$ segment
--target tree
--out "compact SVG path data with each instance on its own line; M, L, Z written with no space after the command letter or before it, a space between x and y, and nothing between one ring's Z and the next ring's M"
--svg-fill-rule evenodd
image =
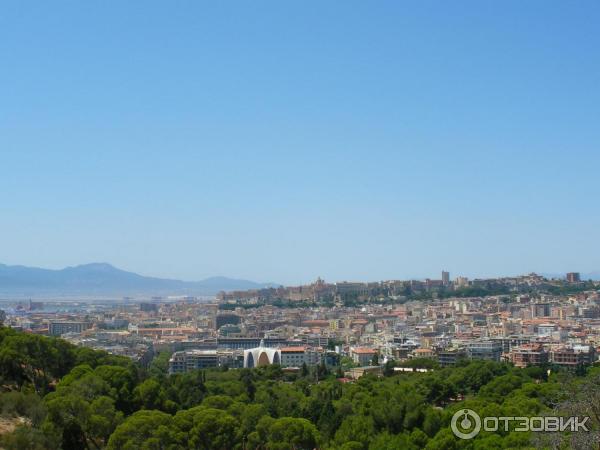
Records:
M198 450L227 450L233 448L237 442L237 422L232 416L223 410L211 408L199 408L193 419L194 424L189 433L189 442L191 447Z
M375 353L373 356L371 363L371 365L376 366L380 365L379 364L379 357L378 353Z
M321 360L320 364L317 366L317 370L316 371L318 379L322 379L328 375L329 371L326 365L324 360Z
M424 420L422 428L425 433L430 437L434 437L442 426L442 415L440 410L429 408L426 411Z
M393 435L386 432L377 435L370 444L368 448L370 450L385 450L394 449L417 450L420 448L413 444L410 439L406 434L401 434Z
M308 376L309 372L307 364L304 362L303 361L301 368L300 376L303 377L304 377Z
M394 368L396 364L395 361L390 359L386 361L383 372L384 376L388 377L394 375Z
M155 379L149 378L136 387L133 392L136 403L143 409L151 410L156 409L161 409L164 403L165 395L159 382Z
M340 450L363 450L364 448L364 444L360 442L354 441L350 441L345 443L340 447Z
M137 372L130 367L101 365L94 369L94 373L108 384L114 391L113 395L118 409L126 413L131 413L135 410L132 395L134 389L137 381Z
M171 356L171 352L165 351L160 351L152 360L149 367L148 372L150 376L158 378L162 378L168 375L169 364L169 360Z
M240 372L240 380L243 384L245 388L247 394L250 401L254 401L256 389L254 382L254 374L252 370L246 369L242 369Z
M339 446L346 442L353 441L362 443L364 449L366 449L375 432L374 422L372 416L358 415L354 415L345 418L335 435L335 441Z
M123 413L116 410L114 400L108 397L102 396L92 401L90 408L90 414L87 431L90 437L95 443L99 443L98 447L104 447L108 441L110 436L115 429L123 421Z
M426 448L426 450L454 450L458 448L457 443L457 439L449 428L445 428L440 431L434 438L428 441Z
M100 396L90 401L69 391L69 393L50 395L46 403L48 412L45 423L47 427L62 436L62 446L66 448L77 448L79 442L89 443L98 448L104 447L109 437L116 427L122 420L123 414L115 409L115 404L112 398L105 396Z
M28 376L25 369L26 362L23 355L14 350L6 348L0 348L0 376L2 383L6 385L15 384L20 389L25 384L28 379Z
M238 421L238 442L245 442L248 440L248 436L255 430L259 421L267 415L266 408L261 404L246 404L238 402L231 404L227 411Z
M172 402L176 405L177 409L187 409L199 405L207 393L207 387L205 383L205 375L204 371L197 370L182 374L174 374L165 379L163 388L166 398L166 402Z
M224 395L216 395L214 396L210 396L205 398L202 403L202 406L206 408L211 408L215 409L226 410L233 403L233 399L231 397Z
M318 446L320 439L316 426L306 419L287 417L276 419L266 416L261 419L257 425L257 433L261 437L263 445L270 450L311 450Z
M47 439L43 432L39 429L28 426L19 426L11 433L7 433L0 435L0 446L6 450L44 450L51 448L51 444Z
M170 429L173 421L172 416L163 412L154 410L154 411L143 410L135 413L129 417L115 429L110 438L107 447L108 450L130 450L148 448L153 448L166 449L170 447L174 448L177 442L173 434L164 431Z

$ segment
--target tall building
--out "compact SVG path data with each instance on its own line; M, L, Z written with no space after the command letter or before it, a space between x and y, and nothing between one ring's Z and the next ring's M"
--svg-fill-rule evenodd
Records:
M444 286L448 286L450 283L450 276L449 272L445 271L442 271L442 283Z
M571 272L566 274L567 282L572 283L576 283L581 281L580 277L580 273L576 272Z

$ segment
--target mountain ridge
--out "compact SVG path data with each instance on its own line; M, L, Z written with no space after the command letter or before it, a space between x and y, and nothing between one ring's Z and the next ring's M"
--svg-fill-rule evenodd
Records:
M174 279L146 276L120 269L108 263L102 262L95 262L74 266L70 266L60 269L49 269L19 265L12 265L0 264L0 294L17 294L28 295L45 294L64 295L87 294L117 294L121 295L142 294L166 294L213 295L220 291L251 289L277 286L272 283L260 283L248 280L216 276L197 281L186 281Z

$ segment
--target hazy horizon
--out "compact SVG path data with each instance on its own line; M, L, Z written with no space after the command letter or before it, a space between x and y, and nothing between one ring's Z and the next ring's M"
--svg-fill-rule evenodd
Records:
M473 277L600 270L600 223L598 169L600 165L600 58L594 57L600 45L600 3L591 2L415 3L311 2L300 5L277 2L222 4L197 2L174 5L157 2L74 3L57 1L26 7L17 2L4 5L0 21L0 149L0 189L2 201L0 263L55 268L97 261L145 275L190 280L219 276L291 285L309 282L319 276L330 281L438 277L441 270Z
M187 279L179 277L169 277L159 274L150 274L118 266L105 261L90 262L78 264L73 264L62 267L44 267L33 265L18 265L10 264L0 261L0 265L11 266L19 266L31 268L59 271L64 269L97 264L107 264L117 269L147 277L178 280L186 282L195 282L202 281L213 278L226 278L236 280L244 280L264 284L277 284L291 286L311 283L321 276L317 275L310 279L293 281L289 283L281 283L276 280L264 279L245 279L234 275L224 274L216 274L205 277L199 277L191 279ZM389 278L355 279L344 278L340 279L325 279L328 283L342 282L346 281L351 282L372 282L390 280L410 280L441 279L441 270L436 274L425 275L412 277L399 275L395 277ZM458 276L465 276L470 279L479 278L511 277L515 276L524 275L534 272L540 275L564 278L567 272L552 271L548 272L532 271L520 273L490 274L479 277L474 277L464 273L450 273L451 279L455 279ZM585 275L592 275L596 278L600 275L600 271L596 270L579 271L585 281Z

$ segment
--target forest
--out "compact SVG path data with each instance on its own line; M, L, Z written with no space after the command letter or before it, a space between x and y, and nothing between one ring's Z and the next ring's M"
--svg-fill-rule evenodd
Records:
M76 347L62 340L0 328L0 413L5 420L14 419L15 426L0 435L0 447L7 449L64 449L158 450L185 449L213 450L228 449L332 449L355 450L413 449L589 448L598 446L598 428L600 416L600 367L583 368L576 373L544 367L516 368L509 364L483 361L464 361L452 368L435 367L427 373L394 373L392 365L387 364L384 377L364 376L355 382L340 381L340 371L322 366L304 368L296 374L286 373L277 365L251 369L215 369L167 375L168 353L159 353L149 367L142 367L128 359L81 347ZM539 416L551 414L590 416L591 433L541 433L506 431L482 432L470 441L456 438L449 427L452 415L462 408L470 408L482 416Z

